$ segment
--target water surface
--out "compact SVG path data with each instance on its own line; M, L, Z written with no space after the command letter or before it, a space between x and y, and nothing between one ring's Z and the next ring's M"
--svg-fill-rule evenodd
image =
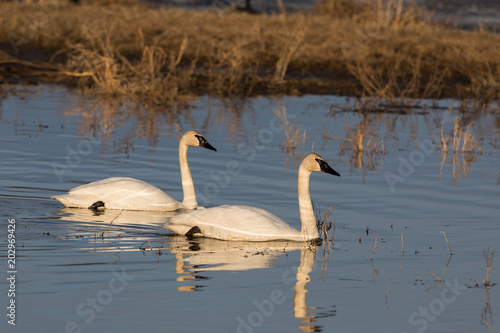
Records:
M67 89L50 85L31 88L5 88L0 107L0 189L2 258L7 262L7 219L16 219L17 275L16 294L17 310L16 331L134 332L152 330L175 332L317 332L321 331L386 332L447 332L494 331L499 309L498 287L478 288L487 273L483 252L491 242L491 251L499 247L499 112L471 108L462 113L454 100L424 101L418 108L382 108L377 112L353 112L356 101L334 96L314 96L236 100L199 99L190 106L173 110L145 110L121 104L98 102ZM87 210L67 209L49 197L85 183L113 176L127 176L141 179L161 188L176 199L182 199L177 153L178 139L186 129L198 129L218 151L190 148L188 155L200 205L245 204L269 210L299 229L295 167L305 153L315 150L341 174L340 178L320 173L311 175L311 196L323 216L330 206L336 208L329 220L336 223L333 243L314 248L285 242L241 243L174 236L160 226L170 214L106 211L98 215ZM443 155L439 148L441 125L445 135L452 135L454 118L460 114L464 125L473 121L471 129L481 151ZM357 133L363 133L366 142L371 138L371 149L359 155L353 151ZM239 172L235 177L227 174L228 161L238 162ZM489 281L498 284L499 266L494 260ZM1 283L3 304L8 304L6 279ZM454 254L450 256L442 231L446 234ZM3 317L2 330L14 330ZM402 254L401 233L406 251Z

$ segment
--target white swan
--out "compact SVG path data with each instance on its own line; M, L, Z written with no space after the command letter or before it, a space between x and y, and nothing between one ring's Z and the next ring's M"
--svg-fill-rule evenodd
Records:
M67 194L52 196L51 198L56 199L68 207L83 208L97 208L102 207L110 209L138 210L159 211L172 211L180 209L195 209L197 206L197 202L192 178L187 159L187 151L189 146L197 146L216 151L206 140L200 133L191 130L185 133L181 138L179 144L179 160L184 198L182 203L177 201L156 187L143 181L132 178L124 177L113 177L94 182L71 189Z
M238 241L261 241L280 240L303 241L315 240L319 238L309 190L309 178L312 171L321 171L338 176L341 176L327 164L318 154L310 153L301 162L298 173L298 196L302 228L300 232L274 215L262 209L245 206L232 206L228 205L189 212L169 218L167 223L163 227L176 233L191 236L200 236L225 240Z

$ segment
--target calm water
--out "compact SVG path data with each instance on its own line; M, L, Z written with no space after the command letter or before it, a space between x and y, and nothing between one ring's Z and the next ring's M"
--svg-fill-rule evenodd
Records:
M471 128L481 152L443 156L438 147L442 122L444 134L450 136L459 105L450 99L413 110L388 107L377 113L353 113L355 101L333 96L320 97L254 98L247 101L200 99L185 109L147 111L116 104L101 104L61 87L44 86L4 90L0 106L0 177L1 237L4 277L7 273L7 219L16 219L16 328L7 323L8 284L4 278L0 285L3 308L1 331L110 332L166 331L171 332L443 332L494 332L500 309L499 286L476 288L486 276L486 262L482 255L491 241L491 251L498 249L500 236L499 183L499 149L500 121L497 114L481 110L461 112L464 123L473 122ZM200 204L213 207L222 204L246 204L266 209L299 228L295 163L312 149L321 155L341 174L340 178L318 173L311 176L311 196L323 216L329 205L334 207L335 234L332 243L313 249L285 242L245 243L175 237L160 226L170 214L108 211L98 216L86 210L68 209L49 197L81 184L112 176L130 176L152 183L179 200L182 196L177 156L177 139L187 129L198 129L218 151L190 148L188 155ZM352 152L357 132L374 148L359 156ZM489 281L499 283L500 264L494 260ZM238 176L227 176L228 161L236 161L240 167ZM291 142L287 153L285 137L293 138L295 131L306 138ZM441 231L445 232L454 255L450 255ZM278 125L289 122L288 132ZM376 238L379 246L371 258ZM402 255L401 234L406 252Z

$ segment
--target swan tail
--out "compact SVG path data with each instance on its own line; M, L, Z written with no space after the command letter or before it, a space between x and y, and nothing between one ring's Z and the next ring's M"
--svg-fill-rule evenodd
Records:
M168 230L173 232L174 234L181 235L185 235L189 236L188 233L192 232L191 236L193 234L195 233L191 231L196 228L191 226L178 224L164 224L166 225L162 225L162 227Z
M78 208L88 208L96 202L95 198L92 198L88 196L81 196L69 194L65 194L61 195L58 195L50 197L57 200L63 204L67 207Z
M201 235L202 233L199 227L197 226L192 227L185 235L185 236L189 237L192 237L196 235Z

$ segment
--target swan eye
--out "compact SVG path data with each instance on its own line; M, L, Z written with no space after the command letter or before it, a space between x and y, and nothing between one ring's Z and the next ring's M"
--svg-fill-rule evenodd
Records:
M199 142L199 146L201 147L215 151L217 151L214 147L209 144L208 142L203 136L199 135L195 135Z
M340 177L340 174L334 170L324 161L320 159L316 158L315 160L317 161L320 167L320 170L323 172L335 175Z
M196 138L198 139L200 146L205 142L207 142L206 139L203 139L205 138L199 135L195 135Z

